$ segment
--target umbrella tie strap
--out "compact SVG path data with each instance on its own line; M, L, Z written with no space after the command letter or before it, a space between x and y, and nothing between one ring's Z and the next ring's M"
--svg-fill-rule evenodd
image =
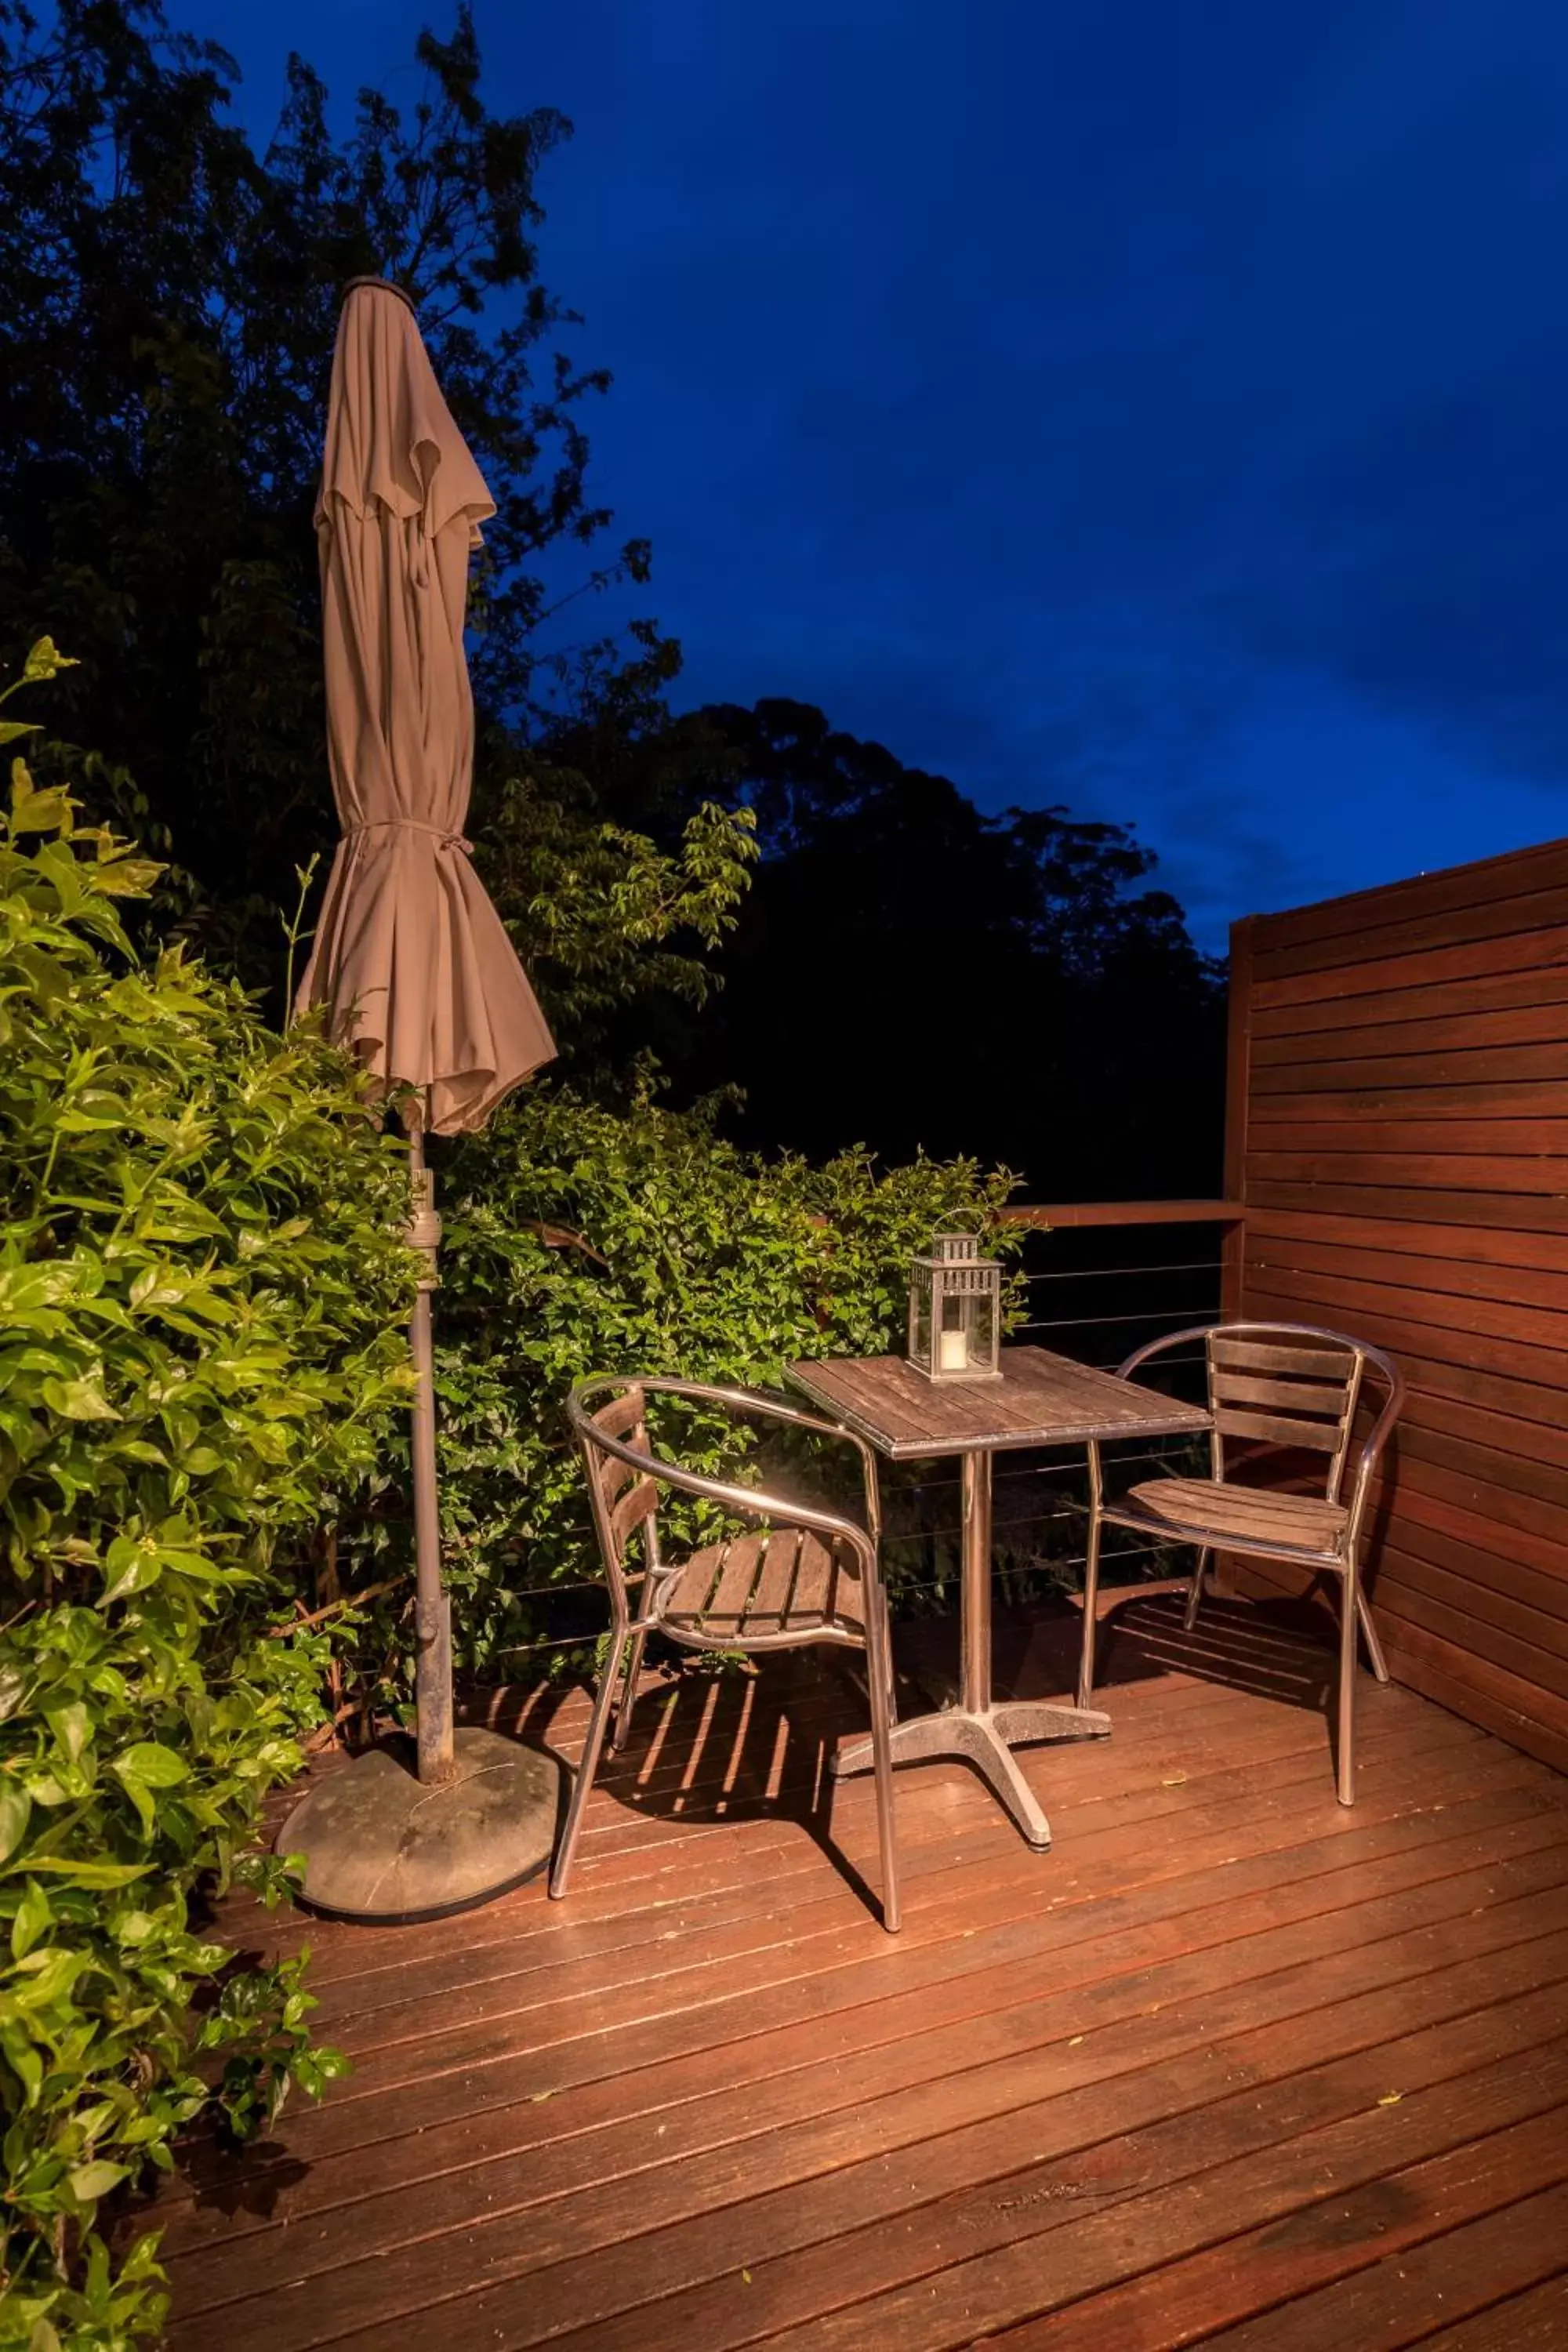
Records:
M426 1265L416 1285L421 1291L430 1291L439 1286L437 1257L442 1234L442 1222L435 1208L433 1171L422 1167L413 1171L414 1198L412 1214L405 1236L410 1246L424 1255Z
M472 855L473 844L456 829L400 816L363 823L345 829L343 835L344 841L353 842L368 835L392 831L412 832L430 836L443 846L458 849L466 855Z

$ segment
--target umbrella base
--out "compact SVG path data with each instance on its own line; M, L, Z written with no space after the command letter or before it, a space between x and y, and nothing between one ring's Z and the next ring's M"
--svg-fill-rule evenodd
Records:
M322 1916L370 1925L399 1925L434 1919L479 1906L544 1870L552 1855L560 1811L562 1769L553 1759L482 1728L463 1727L456 1732L456 1774L449 1781L426 1787L385 1748L370 1750L323 1781L290 1812L274 1843L279 1853L302 1853L308 1859L300 1900Z

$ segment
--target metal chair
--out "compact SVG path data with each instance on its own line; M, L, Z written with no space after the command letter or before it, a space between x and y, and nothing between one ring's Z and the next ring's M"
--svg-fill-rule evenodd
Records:
M1184 1622L1190 1632L1196 1622L1206 1567L1214 1549L1309 1567L1342 1578L1337 1795L1347 1807L1354 1801L1353 1700L1358 1625L1376 1679L1386 1683L1389 1675L1361 1580L1361 1537L1373 1474L1403 1402L1405 1386L1397 1367L1382 1350L1331 1331L1304 1325L1241 1321L1188 1328L1146 1344L1120 1365L1118 1377L1130 1378L1161 1354L1198 1339L1205 1341L1211 1426L1211 1479L1165 1477L1142 1482L1113 1504L1105 1502L1099 1448L1090 1449L1090 1506L1079 1705L1089 1706L1093 1691L1100 1529L1106 1522L1200 1549L1187 1595ZM1325 1454L1328 1463L1321 1496L1242 1485L1227 1475L1226 1441ZM1357 1455L1348 1502L1343 1492L1356 1413L1369 1383L1382 1391L1381 1408Z
M610 1644L549 1886L553 1898L566 1893L585 1804L612 1711L617 1713L612 1749L625 1746L647 1634L651 1630L697 1650L753 1653L823 1643L865 1651L882 1873L882 1923L892 1933L900 1926L890 1746L894 1700L889 1615L879 1560L880 1524L875 1458L862 1439L780 1401L750 1391L660 1377L595 1376L576 1385L567 1414L584 1460L611 1603ZM733 1415L773 1420L853 1446L861 1459L866 1525L826 1510L716 1479L655 1454L646 1434L646 1400L657 1392ZM660 1556L657 1511L662 1486L716 1503L728 1514L756 1523L748 1533L710 1543L677 1563ZM627 1569L627 1546L640 1535L641 1566Z

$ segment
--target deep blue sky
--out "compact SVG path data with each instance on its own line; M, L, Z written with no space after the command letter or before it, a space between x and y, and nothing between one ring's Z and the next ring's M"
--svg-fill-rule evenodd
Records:
M562 108L576 132L546 172L545 282L585 315L572 349L616 377L592 420L596 491L656 547L653 609L687 648L680 702L793 694L995 806L1065 800L1079 813L1134 821L1211 947L1229 919L1568 833L1568 8L1562 0L477 0L492 106ZM413 34L445 11L394 0L173 0L175 20L224 39L244 64L247 119L269 121L292 46L347 100L363 80L411 101Z

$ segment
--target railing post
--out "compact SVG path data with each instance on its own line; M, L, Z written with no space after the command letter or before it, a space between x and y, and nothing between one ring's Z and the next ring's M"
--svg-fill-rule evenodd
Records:
M1239 919L1231 926L1228 989L1224 1190L1227 1200L1245 1210L1250 1085L1255 916ZM1221 1314L1228 1320L1244 1313L1247 1230L1244 1216L1227 1227L1223 1239L1221 1265Z

